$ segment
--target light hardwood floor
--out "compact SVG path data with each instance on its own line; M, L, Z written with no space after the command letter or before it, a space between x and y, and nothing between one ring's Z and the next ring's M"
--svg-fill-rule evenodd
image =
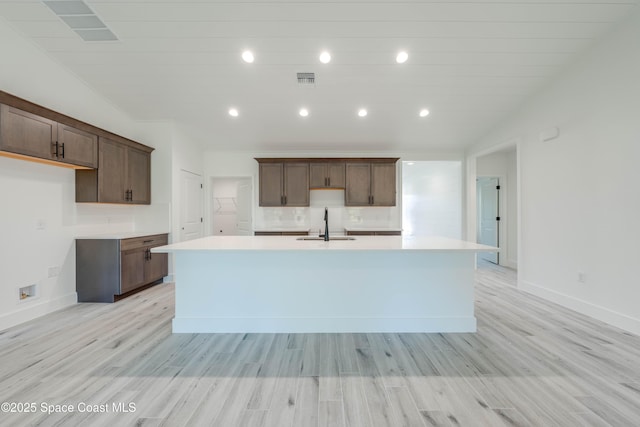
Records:
M492 426L515 425L550 426L640 426L640 338L516 290L514 271L483 264L477 273L476 303L479 332L470 334L171 334L174 292L173 285L160 285L114 304L80 304L0 333L0 402L36 405L36 413L0 413L0 426L122 426L131 425L200 426ZM43 413L41 405L74 404L75 413ZM77 412L84 405L107 405L108 413ZM115 412L118 403L135 405L135 411Z

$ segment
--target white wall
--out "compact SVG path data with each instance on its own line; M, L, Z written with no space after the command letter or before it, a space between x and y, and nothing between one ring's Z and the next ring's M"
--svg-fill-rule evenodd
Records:
M100 233L151 229L169 231L171 192L162 173L170 167L171 154L169 150L172 141L164 135L162 123L140 123L133 120L31 44L19 36L0 17L0 90L4 91L89 123L156 148L152 155L152 206L123 206L74 203L75 189L74 172L69 169L0 157L0 273L0 330L76 302L75 283L75 237ZM36 297L22 301L18 298L18 288L34 284L38 287ZM51 267L59 270L59 274L49 278Z
M638 78L640 74L640 14L636 13L601 41L506 122L478 142L470 152L481 152L510 140L517 140L520 160L521 236L519 259L519 285L526 290L633 332L640 333L640 289L637 270L640 236L640 192L637 187L640 180L640 86ZM539 139L539 132L557 126L560 131L558 138L543 143ZM584 273L585 283L578 282L578 272Z

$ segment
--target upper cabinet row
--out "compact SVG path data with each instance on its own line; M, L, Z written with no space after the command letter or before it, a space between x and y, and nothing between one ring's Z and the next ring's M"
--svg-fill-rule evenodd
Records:
M275 206L288 206L292 207L309 206L309 189L345 189L345 206L396 206L396 166L397 158L327 159L278 159L258 158L259 166L259 205L264 207Z
M81 167L94 168L98 167L98 137L95 135L7 105L1 104L0 109L0 150L15 154Z
M135 204L151 204L151 153L154 149L122 137L0 91L0 155L67 167L76 169L76 202Z

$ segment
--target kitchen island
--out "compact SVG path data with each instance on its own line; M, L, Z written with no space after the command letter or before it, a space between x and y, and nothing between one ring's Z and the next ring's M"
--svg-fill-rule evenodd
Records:
M493 247L448 238L384 236L359 236L352 240L333 240L329 241L299 240L294 237L215 236L154 248L151 252L170 253L174 256L175 280L175 316L173 323L173 333L238 333L243 332L298 333L321 332L475 332L477 323L474 314L474 280L475 256L477 252L499 250Z

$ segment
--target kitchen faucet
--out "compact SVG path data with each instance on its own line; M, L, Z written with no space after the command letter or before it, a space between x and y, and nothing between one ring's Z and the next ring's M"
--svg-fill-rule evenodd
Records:
M323 237L324 237L324 241L329 241L329 235L328 216L328 209L329 208L325 207L324 215L325 227L325 231L324 236L320 236Z

